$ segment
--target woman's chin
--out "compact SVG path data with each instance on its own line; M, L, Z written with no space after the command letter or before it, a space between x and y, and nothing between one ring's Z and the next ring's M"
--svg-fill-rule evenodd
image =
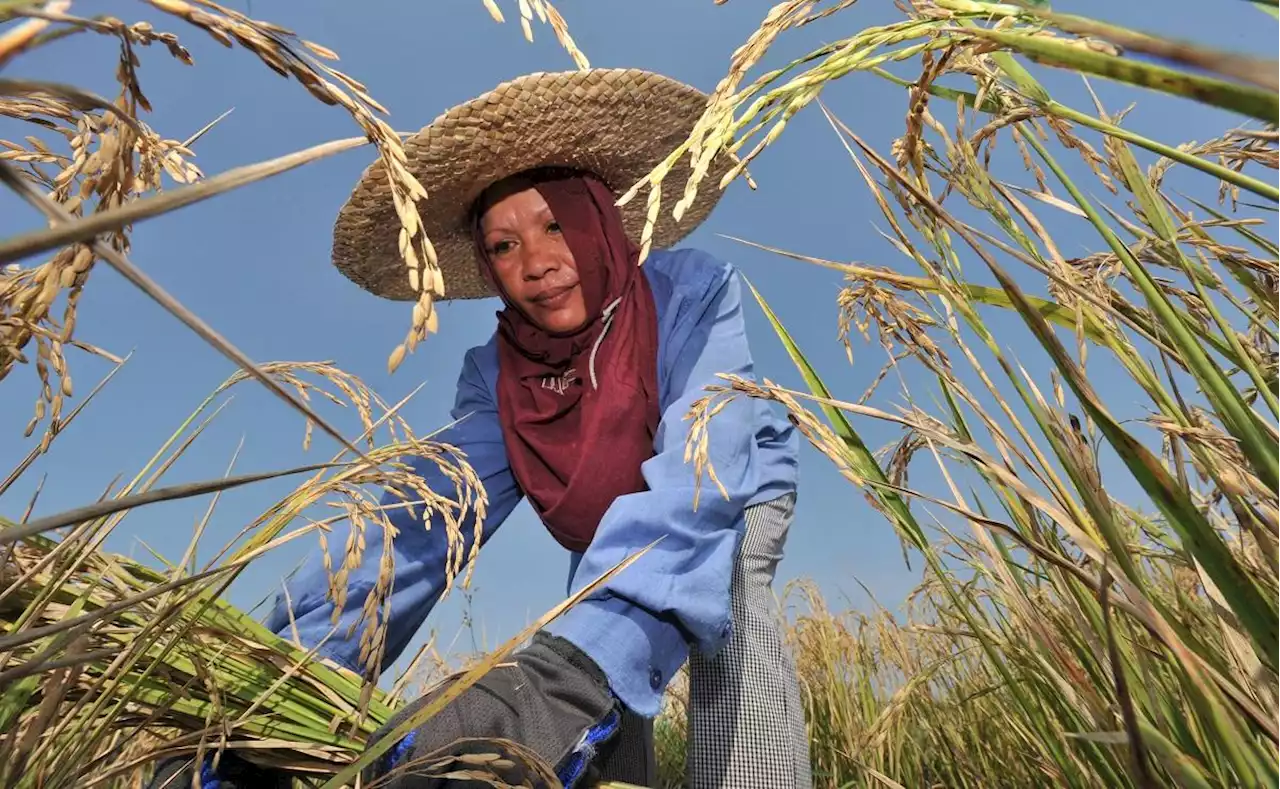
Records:
M560 305L552 306L539 304L530 310L530 317L545 331L556 334L568 333L577 330L587 323L587 317L585 307L580 297ZM571 295L577 296L576 292Z
M548 333L559 334L572 333L586 324L585 315L581 314L564 314L568 311L560 311L537 321Z

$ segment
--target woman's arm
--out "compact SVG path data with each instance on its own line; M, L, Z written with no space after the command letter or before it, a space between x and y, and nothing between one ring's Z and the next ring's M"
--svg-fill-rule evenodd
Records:
M731 631L730 585L746 505L758 488L755 406L749 398L734 398L710 423L707 456L727 494L723 496L714 483L705 479L695 512L695 468L683 458L690 424L685 418L693 402L707 395L703 387L721 381L716 375L727 372L754 379L742 310L740 281L734 272L692 307L701 311L688 319L695 328L674 338L679 344L664 351L672 395L663 413L655 443L656 454L641 467L650 490L617 498L606 514L576 570L571 589L579 589L658 538L662 540L648 554L546 628L588 653L608 677L614 694L640 715L656 716L666 685L687 657L690 644L711 655L727 641ZM704 265L700 259L686 265Z
M350 572L346 599L335 628L333 620L334 603L327 597L329 583L321 552L317 551L288 585L288 597L281 593L265 625L280 636L292 640L295 625L303 648L311 649L324 640L317 653L359 673L360 633L368 624L364 621L350 634L351 625L360 619L362 608L379 577L385 530L374 523L365 528L366 545L361 565ZM480 543L484 545L522 498L508 465L496 408L477 356L493 350L487 346L469 351L465 358L452 415L457 422L439 433L435 440L461 449L484 487L489 502ZM399 657L443 593L448 545L443 524L437 519L428 531L421 519L423 506L416 507L416 517L403 506L388 510L388 518L397 531L392 547L394 561L383 670ZM431 461L415 456L406 460L433 491L447 496L456 486ZM474 509L459 524L465 544L462 548L464 558L471 550L475 537ZM347 531L337 528L331 542L341 551L347 540ZM386 493L382 504L395 504L401 500ZM334 566L340 566L343 556L333 556Z

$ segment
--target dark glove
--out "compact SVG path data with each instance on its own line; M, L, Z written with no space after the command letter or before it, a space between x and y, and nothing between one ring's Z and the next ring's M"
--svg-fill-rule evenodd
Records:
M519 754L520 749L531 752L552 769L565 789L587 785L595 779L597 768L614 745L621 718L621 706L611 692L603 672L588 657L568 641L539 632L529 647L516 653L511 661L494 669L390 749L365 773L365 785L394 771L385 789L444 789L448 787L492 787L492 782L463 780L457 772L482 768L490 775L515 786L548 786ZM375 743L450 687L446 682L398 712L370 740ZM438 777L453 770L452 778Z
M290 789L291 784L289 776L279 771L257 766L229 751L223 751L216 770L213 765L214 754L205 754L200 776L202 789ZM192 789L194 774L192 756L170 758L160 762L152 779L147 785L147 789Z

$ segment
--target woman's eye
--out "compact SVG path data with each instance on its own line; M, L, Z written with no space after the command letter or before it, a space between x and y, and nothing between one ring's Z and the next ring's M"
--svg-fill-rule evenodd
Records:
M500 255L510 250L512 245L510 241L499 241L492 245L490 249L490 255Z

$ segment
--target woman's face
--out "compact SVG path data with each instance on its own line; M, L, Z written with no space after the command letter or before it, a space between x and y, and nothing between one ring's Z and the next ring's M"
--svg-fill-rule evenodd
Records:
M588 316L576 264L558 224L545 200L535 188L526 188L506 195L489 207L482 217L480 224L484 246L496 276L509 298L539 327L551 333L571 332L586 324Z

